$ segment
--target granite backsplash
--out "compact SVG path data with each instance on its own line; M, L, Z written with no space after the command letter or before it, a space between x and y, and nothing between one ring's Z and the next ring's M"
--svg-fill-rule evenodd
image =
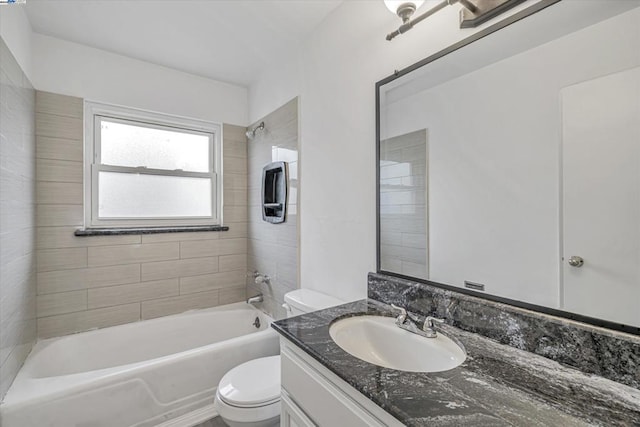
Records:
M368 277L368 297L381 302L405 307L410 312L424 316L429 315L444 319L446 323L466 331L483 335L500 343L543 356L586 373L600 376L635 388L640 390L640 337L545 314L452 291L421 283L382 274L370 273Z

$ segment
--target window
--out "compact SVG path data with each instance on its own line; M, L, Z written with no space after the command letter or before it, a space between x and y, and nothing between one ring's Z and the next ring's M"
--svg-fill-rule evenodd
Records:
M220 187L219 172L221 164L220 135L220 126L215 124L87 102L85 109L85 227L122 227L216 225L220 224Z

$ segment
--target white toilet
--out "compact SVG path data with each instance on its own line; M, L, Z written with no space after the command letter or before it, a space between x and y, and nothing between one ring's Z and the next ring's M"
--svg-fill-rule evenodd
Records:
M220 416L229 427L270 427L279 425L280 413L280 355L255 359L236 366L224 375L218 386L215 401L216 408ZM284 307L288 317L294 316L342 304L345 301L317 292L304 289L299 289L286 294Z

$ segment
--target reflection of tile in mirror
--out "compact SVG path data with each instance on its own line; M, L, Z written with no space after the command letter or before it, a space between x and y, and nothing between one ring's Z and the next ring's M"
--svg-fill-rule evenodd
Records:
M428 252L427 213L428 187L427 183L428 157L427 131L424 129L380 141L380 222L381 226L380 243L381 270L427 279L428 275Z

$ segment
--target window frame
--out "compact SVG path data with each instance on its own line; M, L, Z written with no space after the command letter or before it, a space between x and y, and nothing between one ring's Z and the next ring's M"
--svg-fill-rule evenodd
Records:
M125 107L89 101L84 102L84 170L83 174L84 200L84 228L117 228L176 227L218 225L222 225L222 126L216 123ZM134 219L130 218L99 218L98 213L98 176L99 172L112 172L165 176L211 178L211 216L201 217L146 217ZM186 133L208 136L210 145L209 172L197 172L139 167L105 165L100 162L101 126L102 120L156 129L179 131Z

